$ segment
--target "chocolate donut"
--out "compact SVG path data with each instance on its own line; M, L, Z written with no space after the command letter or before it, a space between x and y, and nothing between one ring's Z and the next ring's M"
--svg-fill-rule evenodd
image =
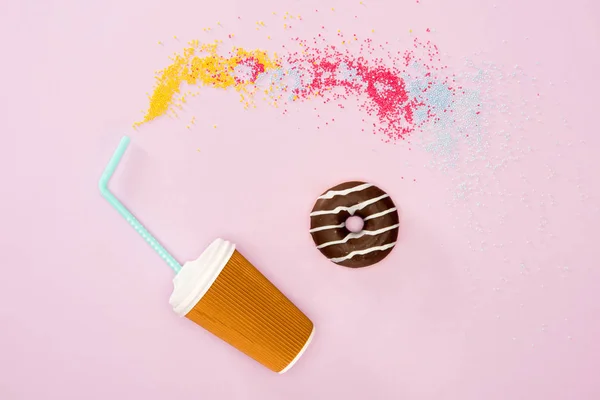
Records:
M376 186L365 182L352 181L340 184L331 188L318 197L310 215L311 223L310 232L314 241L321 253L331 261L340 265L353 268L361 268L377 263L388 255L396 243L399 226L399 217L397 209L389 195ZM364 225L362 230L354 233L349 231L346 226L346 220L351 216L357 216L363 219Z

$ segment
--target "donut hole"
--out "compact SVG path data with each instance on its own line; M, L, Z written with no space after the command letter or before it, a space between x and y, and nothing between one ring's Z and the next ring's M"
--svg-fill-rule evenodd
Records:
M350 232L355 233L362 231L362 230L364 226L364 221L361 217L357 216L351 216L347 218L345 222L345 226Z

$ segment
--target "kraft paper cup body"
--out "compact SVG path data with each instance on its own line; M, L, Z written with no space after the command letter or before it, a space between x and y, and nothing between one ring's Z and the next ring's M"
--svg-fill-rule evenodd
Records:
M311 321L248 261L235 249L235 245L222 239L216 239L202 254L197 260L186 263L174 279L174 290L169 302L177 314L188 318L273 371L280 373L287 371L300 357L310 342L314 333L314 327Z

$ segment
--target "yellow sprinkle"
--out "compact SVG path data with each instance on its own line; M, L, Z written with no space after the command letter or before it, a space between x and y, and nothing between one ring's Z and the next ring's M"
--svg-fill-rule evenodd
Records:
M217 125L215 124L213 124L213 128L216 129L217 127Z
M190 129L190 125L187 125L186 128L189 129Z
M174 39L177 39L177 36L173 36Z
M198 152L200 152L200 149L198 148L195 150Z
M271 40L271 38L272 37L268 36L268 39Z
M252 94L252 82L241 82L235 79L234 68L249 58L253 58L264 66L265 71L277 69L280 65L276 54L269 56L265 50L248 50L236 47L231 52L228 58L217 53L218 40L211 44L205 44L199 45L196 40L193 46L184 49L182 53L171 57L172 64L156 73L156 83L152 94L149 100L149 107L141 121L134 124L138 126L165 114L177 116L174 110L181 107L187 101L186 94L181 94L181 86L185 84L191 86L195 85L221 89L232 87L242 96L246 93ZM199 94L194 92L193 96Z
M373 29L372 32L373 33L376 31Z
M333 7L331 10L334 11L335 11Z
M162 41L159 40L158 43L160 45L164 44L162 42Z

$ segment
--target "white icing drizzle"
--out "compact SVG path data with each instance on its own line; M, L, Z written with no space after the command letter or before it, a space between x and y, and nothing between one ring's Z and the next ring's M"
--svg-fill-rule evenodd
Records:
M342 195L344 196L353 192L361 191L368 188L374 186L371 184L366 183L364 184L358 185L354 187L342 190L331 190L324 194L318 197L317 200L320 199L330 199L338 195Z
M352 216L358 210L360 210L369 205L377 202L390 196L386 194L381 196L380 196L349 207L345 206L339 206L332 210L324 210L312 212L310 215L310 217L321 215L332 214L337 214L342 211L348 211Z
M397 242L393 242L385 245L372 247L367 249L354 251L345 256L336 258L330 258L331 261L335 263L343 262L344 261L352 258L357 255L362 255L370 253L376 251L383 251L393 247L396 243Z
M348 240L359 238L365 235L375 236L394 229L400 226L397 224L386 227L373 231L369 231L363 230L359 232L355 233L351 233L347 235L344 239L328 242L322 244L317 246L317 249L319 249L333 245L346 243Z
M330 229L343 228L345 225L345 223L342 223L338 225L328 225L315 228L309 230L309 233L313 233L316 232Z
M395 211L397 210L396 206L378 213L373 214L363 219L365 221L379 217Z

